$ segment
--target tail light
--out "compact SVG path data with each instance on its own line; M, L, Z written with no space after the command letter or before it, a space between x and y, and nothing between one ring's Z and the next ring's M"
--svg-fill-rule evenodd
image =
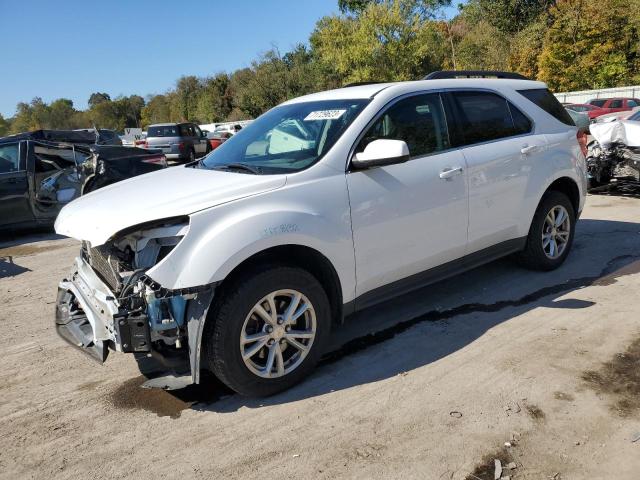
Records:
M184 142L179 142L178 145L179 150L183 150L185 145Z
M577 139L581 150L584 156L586 157L588 152L587 143L588 142L587 135L584 131L579 130L577 133Z
M156 155L148 157L147 157L142 160L143 163L148 163L158 165L160 165L164 167L167 167L167 163L166 158L164 155Z

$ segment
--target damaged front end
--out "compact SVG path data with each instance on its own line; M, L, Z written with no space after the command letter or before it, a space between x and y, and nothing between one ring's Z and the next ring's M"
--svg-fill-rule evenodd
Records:
M147 275L147 271L167 257L187 233L189 228L189 217L179 217L137 227L117 234L108 243L95 247L83 241L80 256L76 258L75 267L71 276L60 283L56 307L56 328L61 337L100 362L104 362L110 349L125 353L134 353L143 370L156 369L171 371L177 376L189 374L193 383L199 382L200 342L204 320L214 292L214 285L174 290L164 288Z
M590 130L594 138L589 144L586 160L590 186L592 188L603 186L607 184L615 177L629 177L636 182L640 180L640 122L616 121L612 122L591 125Z

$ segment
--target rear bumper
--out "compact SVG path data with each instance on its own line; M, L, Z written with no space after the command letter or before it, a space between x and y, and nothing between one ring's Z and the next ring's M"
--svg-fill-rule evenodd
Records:
M188 154L176 153L167 153L169 154L164 154L168 161L169 160L186 160L189 158Z

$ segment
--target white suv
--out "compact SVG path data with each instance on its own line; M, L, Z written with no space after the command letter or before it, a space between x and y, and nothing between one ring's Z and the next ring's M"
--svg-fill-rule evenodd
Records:
M585 159L571 118L542 83L517 79L460 79L441 74L442 79L361 85L295 98L267 112L199 162L164 170L123 181L77 199L60 211L55 231L83 241L72 275L59 285L56 324L61 337L103 362L109 350L135 353L136 359L154 362L192 382L200 382L200 370L209 370L238 393L265 396L286 388L307 377L323 352L332 326L355 311L506 255L515 254L528 267L548 271L561 265L570 251L577 219L584 205L586 186Z

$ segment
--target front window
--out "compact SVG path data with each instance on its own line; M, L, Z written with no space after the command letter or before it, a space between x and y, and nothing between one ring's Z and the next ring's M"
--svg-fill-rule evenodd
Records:
M603 107L606 102L606 99L595 99L597 100L592 100L588 103L597 107Z
M389 139L402 140L406 142L412 158L430 154L450 148L449 138L443 106L439 94L425 94L410 97L399 101L389 108L369 129L358 146L356 152L364 151L365 147L374 140L383 139Z
M315 163L331 148L370 100L327 100L283 105L270 110L234 135L206 157L199 163L200 167L210 169L225 169L243 171L260 174L290 173L305 169Z

